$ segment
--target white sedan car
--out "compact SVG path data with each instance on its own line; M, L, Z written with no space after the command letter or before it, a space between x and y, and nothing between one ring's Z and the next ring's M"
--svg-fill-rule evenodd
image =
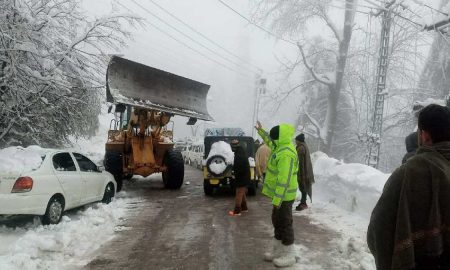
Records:
M18 177L9 176L0 172L0 215L40 215L43 224L56 224L60 222L64 211L97 201L101 201L108 204L115 195L117 185L112 174L102 170L96 164L86 157L78 153L66 151L51 151L42 156L42 164L36 169L22 174Z

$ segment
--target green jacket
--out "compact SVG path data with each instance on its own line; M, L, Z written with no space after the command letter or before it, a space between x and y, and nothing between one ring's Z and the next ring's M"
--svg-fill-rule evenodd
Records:
M297 180L298 164L297 152L292 142L295 130L293 126L288 124L280 124L279 139L272 141L266 131L262 129L258 130L258 133L269 147L270 147L272 152L268 161L263 189L262 193L272 199L272 204L276 206L281 205L282 201L290 201L295 200L298 186Z

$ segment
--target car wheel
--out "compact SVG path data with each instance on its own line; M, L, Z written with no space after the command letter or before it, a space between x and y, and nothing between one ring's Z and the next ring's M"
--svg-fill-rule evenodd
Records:
M117 183L117 192L121 191L123 184L123 162L122 153L113 151L106 151L105 154L104 162L105 170L111 173L114 177Z
M102 203L109 204L112 200L115 194L114 193L114 185L111 183L109 183L105 188L104 195L102 201Z
M214 188L209 182L209 180L205 179L203 184L204 190L205 195L208 196L212 196L213 194Z
M166 171L162 172L163 181L165 188L172 189L180 189L183 183L184 177L184 165L182 157L180 152L172 150L167 150L164 156L163 164L167 167Z
M62 198L58 196L53 196L50 200L47 206L46 212L45 213L41 220L43 225L58 224L61 220L64 209L64 203Z

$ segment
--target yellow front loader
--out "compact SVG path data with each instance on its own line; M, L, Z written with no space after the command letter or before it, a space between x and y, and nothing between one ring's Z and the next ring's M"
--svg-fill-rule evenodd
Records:
M116 118L112 120L108 134L104 163L106 170L113 174L118 185L118 192L122 187L123 179L128 179L135 175L148 176L154 173L162 173L163 182L165 187L171 189L179 189L182 185L184 177L184 163L180 152L173 150L173 129L169 128L170 119L175 115L189 117L187 124L193 125L198 119L207 120L213 120L206 109L206 97L209 89L208 85L116 56L113 56L108 66L107 75L107 101L114 104Z

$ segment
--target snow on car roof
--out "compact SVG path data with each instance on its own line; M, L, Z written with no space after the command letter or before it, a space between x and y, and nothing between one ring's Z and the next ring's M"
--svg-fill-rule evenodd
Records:
M5 148L0 150L0 175L19 175L23 173L31 171L39 168L43 161L43 157L53 150L44 148L34 145L26 148L19 146Z

